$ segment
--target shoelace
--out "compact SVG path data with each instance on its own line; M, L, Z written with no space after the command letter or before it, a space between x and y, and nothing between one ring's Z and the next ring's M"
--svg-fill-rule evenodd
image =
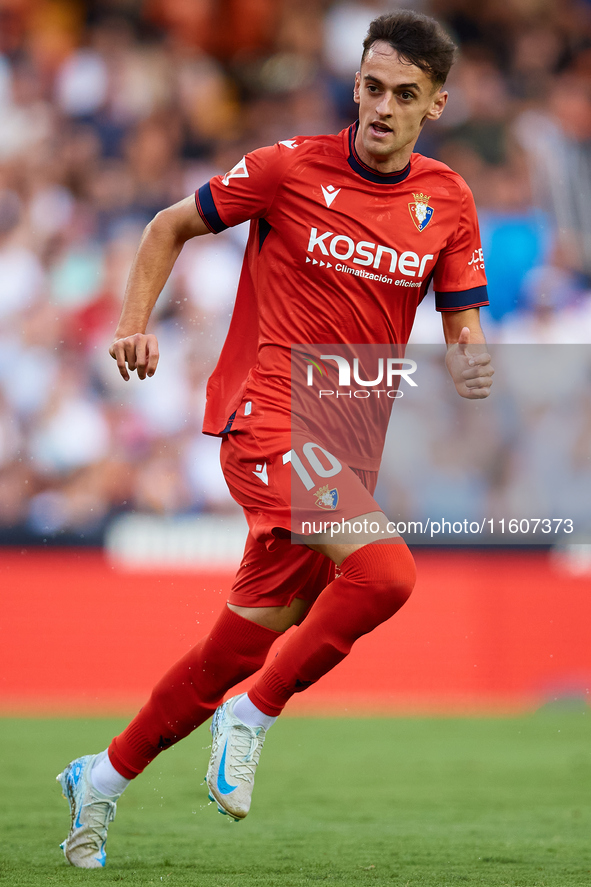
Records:
M232 775L244 781L252 781L259 759L265 736L256 733L254 729L244 726L236 726L233 731L232 740Z
M94 841L88 841L91 845L95 846L99 852L105 842L105 833L108 825L115 818L116 808L116 802L101 798L92 800L82 805L82 809L86 810L87 814L85 826L89 833L89 837L94 835Z

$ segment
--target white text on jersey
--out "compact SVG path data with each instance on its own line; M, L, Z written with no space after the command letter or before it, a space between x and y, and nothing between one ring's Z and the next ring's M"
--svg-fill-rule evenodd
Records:
M468 264L469 267L473 265L475 269L484 270L484 260L482 247L478 249L474 250L470 261Z
M421 256L412 251L405 251L398 255L397 251L391 248L368 241L360 241L356 243L348 236L335 234L329 231L319 234L317 228L311 228L307 251L311 253L318 247L319 251L326 256L331 255L335 258L344 261L350 259L355 253L356 257L352 259L353 263L363 266L373 265L375 269L379 268L384 257L390 261L389 272L393 273L398 268L399 273L407 277L423 277L427 263L435 257L432 253Z

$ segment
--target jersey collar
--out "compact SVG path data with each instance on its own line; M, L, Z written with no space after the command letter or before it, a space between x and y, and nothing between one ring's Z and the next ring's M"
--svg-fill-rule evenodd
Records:
M369 167L360 160L355 148L355 139L358 129L359 123L358 121L349 127L348 135L349 143L349 153L348 162L351 168L365 179L372 182L380 184L393 184L398 183L406 179L410 172L410 159L407 165L402 171L392 174L383 174Z

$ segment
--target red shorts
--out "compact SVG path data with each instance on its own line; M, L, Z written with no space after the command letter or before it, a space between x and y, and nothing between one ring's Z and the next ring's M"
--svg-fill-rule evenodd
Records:
M354 469L342 464L313 441L299 438L289 430L266 427L254 423L246 429L228 434L223 438L221 449L221 466L231 494L243 509L250 529L243 558L230 594L229 603L245 607L286 606L296 597L313 602L334 576L334 564L325 556L311 550L304 544L292 543L291 533L307 535L321 531L319 522L349 520L360 515L381 510L372 496L377 480L377 472Z
M221 447L221 467L232 497L243 507L251 534L258 541L272 548L276 540L293 534L304 536L322 532L320 524L350 520L360 515L381 511L373 496L378 472L351 468L340 462L318 444L288 430L264 428L253 423L252 427L225 435Z
M335 566L329 558L302 545L292 544L290 538L277 538L271 550L264 544L255 540L249 531L243 557L228 599L229 603L241 607L270 607L289 606L295 597L313 602L324 588L335 577Z

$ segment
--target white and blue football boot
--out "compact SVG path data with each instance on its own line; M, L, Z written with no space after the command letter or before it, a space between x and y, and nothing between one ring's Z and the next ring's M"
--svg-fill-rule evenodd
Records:
M61 786L63 795L70 805L71 825L69 834L60 846L66 858L71 865L83 868L100 868L105 866L106 860L105 848L108 826L115 816L116 810L116 801L101 794L91 785L90 772L97 755L87 755L72 761L56 778Z
M249 812L254 784L255 773L266 734L265 728L247 726L233 714L234 705L241 696L237 696L230 699L216 709L211 726L212 738L212 750L206 778L210 800L217 802L219 813L228 814L237 821L244 818Z

